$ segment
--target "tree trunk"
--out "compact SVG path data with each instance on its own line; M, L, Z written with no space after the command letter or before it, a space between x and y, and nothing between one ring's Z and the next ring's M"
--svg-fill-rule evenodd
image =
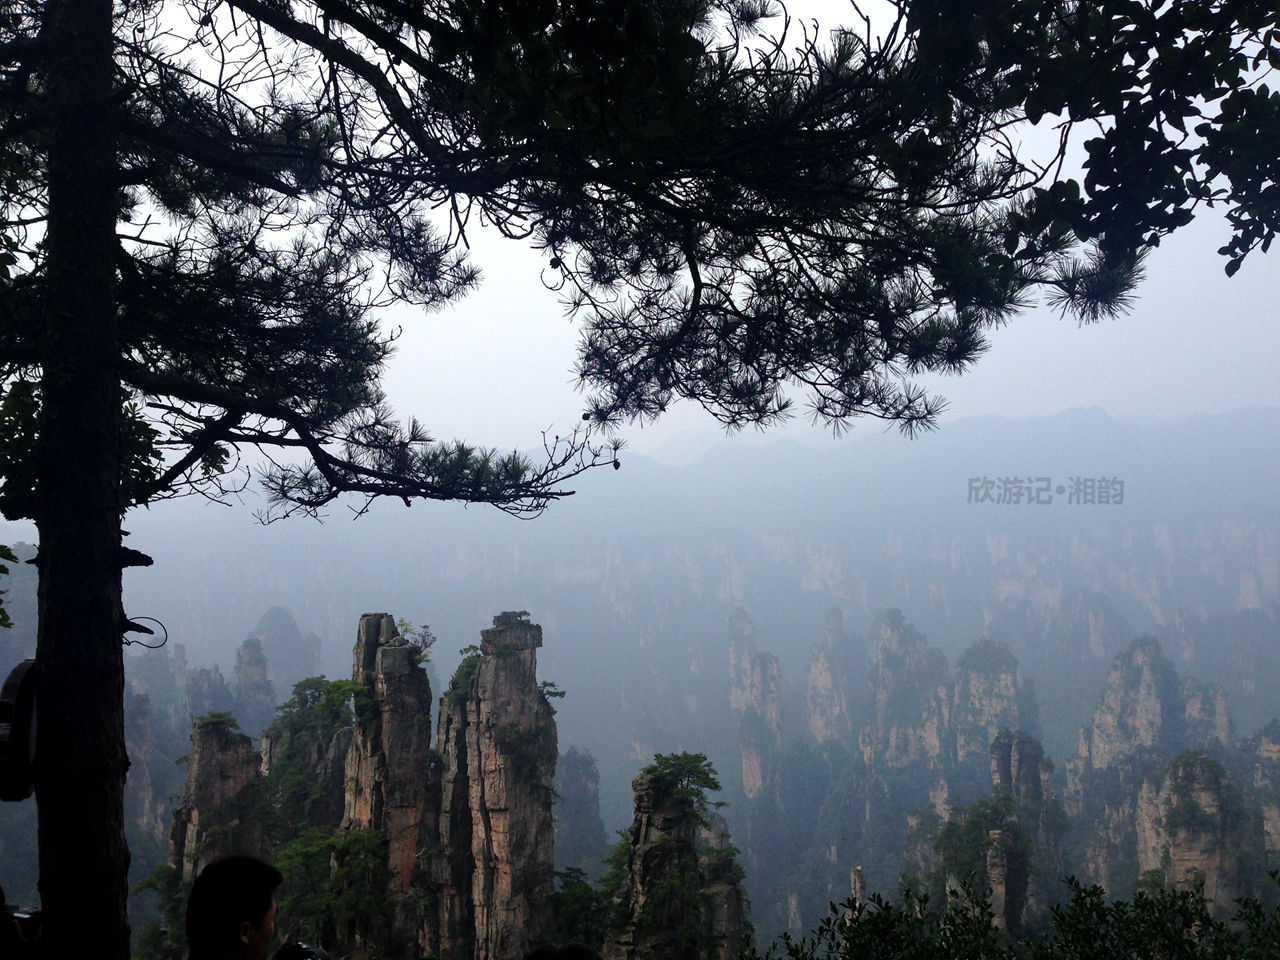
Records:
M124 745L119 441L122 403L116 360L120 352L114 291L116 195L114 127L112 3L108 0L49 0L42 34L48 44L49 120L47 262L49 292L43 342L42 406L36 462L39 545L38 713L36 775L44 958L128 960L129 934L126 908L128 855L124 834L123 797L127 759Z

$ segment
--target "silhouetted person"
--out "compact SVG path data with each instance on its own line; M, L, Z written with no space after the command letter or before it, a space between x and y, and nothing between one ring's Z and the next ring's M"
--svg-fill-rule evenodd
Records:
M191 960L263 960L275 933L276 906L274 892L284 878L276 868L256 858L245 856L233 856L217 860L205 867L194 882L187 907L186 934Z

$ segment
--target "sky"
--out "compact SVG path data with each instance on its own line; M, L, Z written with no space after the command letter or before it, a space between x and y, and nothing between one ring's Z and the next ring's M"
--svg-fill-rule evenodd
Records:
M1210 210L1155 250L1129 315L1084 327L1050 309L1031 310L992 334L990 350L966 374L923 381L950 401L942 422L972 416L1037 417L1076 407L1098 407L1120 417L1172 416L1280 404L1280 339L1275 326L1280 277L1274 257L1254 252L1237 275L1227 279L1215 250L1225 242L1225 224ZM406 308L389 311L385 322L402 330L397 352L384 381L391 402L401 416L416 415L439 440L460 437L489 446L530 448L544 429L563 434L579 422L584 398L575 391L572 370L578 333L555 294L542 286L540 257L517 242L486 236L473 239L474 255L485 276L478 291L441 312L425 315ZM654 425L623 429L629 448L666 461L684 460L724 438L724 431L697 406L681 402ZM812 427L803 416L763 438L748 430L737 443L783 435L825 442L831 431ZM880 422L865 422L854 429L883 431Z
M961 377L932 377L921 382L950 401L941 423L958 418L993 415L1017 418L1045 416L1076 407L1099 407L1118 417L1174 416L1280 404L1280 339L1274 326L1280 279L1275 259L1255 252L1234 278L1224 277L1225 260L1214 253L1229 237L1225 221L1216 211L1203 211L1195 222L1166 240L1153 254L1130 315L1084 328L1048 309L1032 310L991 335L991 350ZM572 382L577 334L555 294L541 284L545 260L519 243L473 233L473 255L486 276L480 290L445 311L425 317L406 309L391 311L385 321L403 332L385 381L390 400L401 415L417 415L439 440L460 437L486 446L532 448L544 430L562 434L577 425L584 405ZM726 436L706 412L681 402L651 426L625 428L621 434L631 449L667 462L687 461ZM824 32L848 16L849 4L830 0L796 0L787 4L795 28L814 17ZM782 435L817 443L832 442L830 429L809 425L802 412L795 421L762 437L749 429L734 440L748 445ZM1028 143L1057 141L1049 130L1029 132ZM858 431L886 429L876 420L856 425Z

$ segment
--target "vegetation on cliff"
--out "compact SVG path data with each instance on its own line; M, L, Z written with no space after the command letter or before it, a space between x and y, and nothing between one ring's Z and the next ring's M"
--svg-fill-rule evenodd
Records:
M906 894L899 903L874 895L866 901L850 900L832 910L810 935L798 938L785 936L762 955L751 953L752 960L883 960L954 960L959 957L987 960L1195 960L1243 960L1280 956L1280 907L1267 909L1257 899L1243 898L1231 920L1220 919L1197 891L1166 889L1137 892L1131 900L1108 900L1104 889L1067 880L1071 900L1053 911L1048 928L1015 939L998 927L990 899L966 884L950 890L941 909L926 894Z

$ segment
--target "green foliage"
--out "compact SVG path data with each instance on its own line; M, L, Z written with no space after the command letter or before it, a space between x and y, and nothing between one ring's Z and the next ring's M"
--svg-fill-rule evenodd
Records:
M635 919L638 928L647 931L660 931L669 939L667 948L673 957L706 958L712 943L711 932L703 921L703 913L710 900L696 856L690 855L692 851L675 850L673 856L663 856L668 860L669 868L651 880L645 899ZM667 836L660 844L675 846L675 841Z
M1241 900L1233 923L1216 917L1199 891L1171 889L1139 890L1131 900L1108 901L1101 887L1086 887L1070 879L1071 902L1054 910L1052 928L1045 937L1032 945L1032 960L1143 960L1154 957L1164 960L1242 960L1280 955L1280 911L1264 911L1256 900Z
M812 934L797 940L787 936L770 947L764 957L791 960L1000 960L1253 960L1280 955L1280 907L1267 910L1256 899L1242 898L1232 921L1219 920L1199 892L1162 887L1142 889L1130 900L1109 901L1101 887L1086 887L1068 878L1071 900L1054 910L1049 928L1015 942L995 926L989 900L966 885L951 894L944 910L933 910L927 896L913 894L897 906L873 895L867 903L848 903L833 909Z
M642 773L653 778L655 791L659 797L669 797L678 801L698 816L700 822L704 820L708 810L712 805L707 796L708 791L719 791L721 787L713 765L703 753L682 752L677 754L656 754L653 762L642 769Z
M220 711L212 711L197 718L194 723L197 728L211 728L223 731L240 731L239 723L230 710L222 710Z
M387 849L385 836L374 830L347 831L308 827L280 849L275 862L285 877L279 896L281 918L291 937L314 944L333 945L339 926L354 922L362 930L379 931L390 916L386 891L390 876L386 863Z
M291 697L278 708L276 723L280 728L290 733L299 733L305 731L332 731L352 724L355 713L372 706L372 695L364 685L352 680L328 681L321 675L303 679L294 685Z
M547 680L540 682L539 686L542 696L548 699L554 698L558 699L566 696L566 692L558 687L554 681Z
M785 934L780 943L772 944L764 957L792 960L955 960L960 957L981 960L1013 960L1013 955L995 925L989 901L966 886L960 889L942 912L931 910L928 895L916 895L899 905L874 895L865 903L848 901L838 909L833 903L829 914L810 935L797 939Z
M513 721L498 728L494 735L495 746L506 759L515 775L520 779L531 781L537 778L541 770L548 766L551 759L550 742L547 738L548 728L525 729Z
M39 419L42 405L39 380L19 377L7 381L0 404L0 476L6 479L0 491L0 510L9 519L34 518L36 479L34 472ZM138 490L153 484L160 474L163 456L159 443L161 434L153 425L134 391L121 390L121 483L125 490ZM6 278L0 278L1 287Z
M1017 818L1015 801L1012 796L1005 795L976 801L966 808L953 812L936 836L934 846L941 860L935 876L928 878L928 890L935 897L948 896L947 884L959 880L980 890L988 885L988 857L997 850L1005 864L1007 896L1021 900L1025 893L1027 881L1032 872L1032 849L1030 839Z
M134 939L132 955L136 960L181 960L185 947L183 920L191 883L181 881L179 872L167 864L159 864L146 877L129 891L131 896L147 893L154 895L159 907L160 919L145 924Z
M745 872L738 860L740 850L729 841L729 835L725 834L717 838L717 842L706 845L701 854L701 872L705 882L710 883L718 882L741 883L745 878Z
M437 638L426 623L416 627L411 621L404 618L398 618L396 622L398 632L408 643L411 649L413 661L417 666L429 662L430 658L429 650L435 643Z
M610 912L609 894L591 884L585 872L579 868L570 867L556 873L557 889L552 902L555 919L555 940L561 943L578 942L598 951L602 946L608 927Z
M17 557L9 546L0 544L0 578L8 577L11 573L7 564L11 563L15 564L19 562ZM0 604L0 628L12 628L12 622L8 610ZM6 591L0 589L0 598Z
M372 707L372 695L364 685L350 680L328 681L321 675L296 682L291 698L279 707L271 728L277 747L266 782L261 786L264 824L274 843L286 844L311 823L316 806L322 799L322 789L315 776L315 751L326 748L338 731L353 725L356 712Z
M464 704L469 693L471 682L481 665L483 658L478 646L470 645L459 650L462 658L450 682L445 695L446 702L449 708L455 709Z
M631 853L631 843L629 833L625 830L619 830L617 840L611 845L603 863L605 868L601 881L601 890L606 899L615 906L615 918L619 910L624 918L627 906L620 902L623 895Z

